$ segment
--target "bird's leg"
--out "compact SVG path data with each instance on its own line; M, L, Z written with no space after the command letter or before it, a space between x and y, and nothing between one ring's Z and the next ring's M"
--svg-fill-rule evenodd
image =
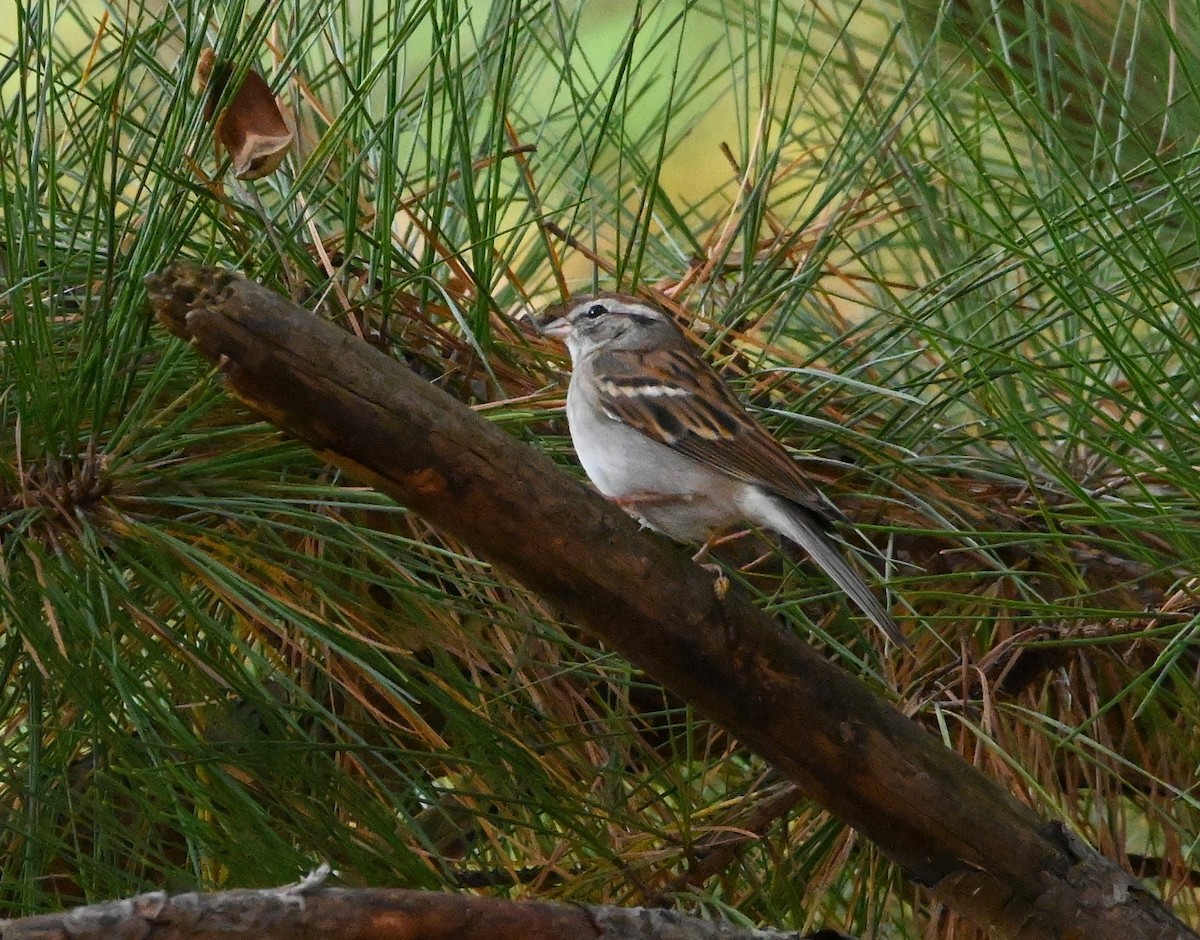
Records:
M706 550L735 541L749 534L750 530L746 529L741 529L736 531L731 532L721 535L712 537L706 541L704 550ZM757 564L757 560L751 564Z
M768 560L773 557L773 552L767 551L740 567L741 572L750 572Z
M691 503L702 497L697 494L668 494L656 493L647 491L616 497L609 498L611 502L630 513L636 513L640 506L666 506Z
M748 529L743 529L722 535L711 537L704 542L700 549L693 557L694 561L717 576L719 582L715 586L719 597L723 597L728 589L729 581L716 564L707 564L702 560L716 547L743 538L752 532ZM743 573L750 572L773 556L773 552L767 551L749 562L738 566L738 570Z
M709 554L712 547L724 541L728 537L709 537L703 543L700 548L692 557L692 561L715 576L713 589L719 601L725 598L730 586L730 581L719 564L715 562L704 562Z

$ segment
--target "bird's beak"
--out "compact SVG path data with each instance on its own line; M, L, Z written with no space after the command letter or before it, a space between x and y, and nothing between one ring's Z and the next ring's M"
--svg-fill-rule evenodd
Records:
M536 317L534 323L540 333L561 339L565 339L570 332L570 326L567 322L565 304L561 303L550 306L540 316Z
M542 321L537 324L538 329L542 334L555 337L563 340L570 332L570 325L565 317L556 317L547 321Z

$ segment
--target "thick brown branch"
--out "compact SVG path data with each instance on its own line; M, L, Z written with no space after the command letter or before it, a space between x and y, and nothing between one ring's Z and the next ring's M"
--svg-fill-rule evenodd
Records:
M257 940L528 940L678 940L685 937L697 940L801 940L801 934L743 930L666 911L642 909L508 901L442 893L394 889L306 889L301 887L169 896L161 892L74 909L66 913L0 921L0 940L104 940L153 937L158 940L216 940L220 938L253 938Z
M771 761L808 794L872 839L912 877L960 912L1015 937L1196 938L1133 879L1053 823L1048 823L751 604L738 588L718 599L709 576L669 542L647 531L554 466L550 460L491 425L387 356L260 286L219 270L179 265L149 280L151 296L158 319L218 364L236 396L312 445L320 454L398 500L556 604L577 621Z

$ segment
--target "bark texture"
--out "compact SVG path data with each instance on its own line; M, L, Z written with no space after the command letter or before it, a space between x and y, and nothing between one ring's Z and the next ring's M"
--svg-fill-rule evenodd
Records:
M147 281L158 320L219 366L233 394L269 419L307 442L323 457L390 495L551 601L570 617L702 711L788 775L802 790L871 839L909 874L956 910L1013 938L1197 938L1131 876L1078 840L1059 823L1043 819L761 611L736 587L718 599L710 576L677 547L639 525L541 456L387 356L260 285L216 269L177 264Z
M801 934L740 929L662 910L507 901L460 895L408 890L306 888L303 884L289 888L169 896L160 892L75 909L62 914L44 915L0 922L0 940L228 940L247 937L256 940L719 940L802 940ZM822 931L820 940L843 935Z

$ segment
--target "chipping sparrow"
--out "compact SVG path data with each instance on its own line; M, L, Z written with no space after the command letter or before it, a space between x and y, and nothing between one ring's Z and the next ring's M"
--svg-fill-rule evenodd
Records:
M742 519L779 533L803 548L875 624L898 645L909 646L892 617L850 565L826 532L831 523L845 518L814 486L782 445L753 419L712 367L701 358L667 314L632 297L602 294L576 298L550 309L542 319L541 332L564 339L574 363L567 398L567 417L575 450L589 478L604 495L649 526L680 540L705 541Z

